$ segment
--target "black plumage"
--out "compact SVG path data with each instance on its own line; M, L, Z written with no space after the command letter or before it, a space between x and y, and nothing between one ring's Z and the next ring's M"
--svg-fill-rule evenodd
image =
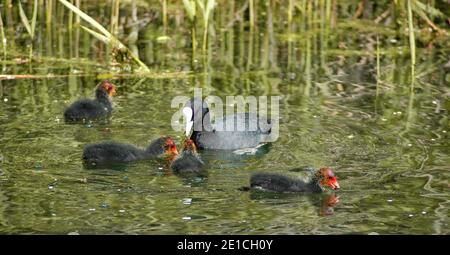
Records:
M134 161L160 158L166 156L168 157L173 156L177 153L173 140L169 137L163 137L154 141L144 150L129 144L125 144L109 141L85 146L82 158L85 165L89 167L101 166L122 163L126 163Z
M201 173L203 171L204 163L200 158L196 150L196 147L192 140L186 140L183 144L180 154L176 156L174 160L171 164L171 169L177 174Z
M251 176L250 183L251 188L260 188L264 190L279 192L308 192L319 193L323 191L316 179L311 180L310 182L306 182L300 179L291 177L285 175L272 173L258 173Z
M340 187L337 181L336 177L331 169L327 167L323 167L318 170L314 170L313 168L308 168L309 173L310 171L310 176L305 180L288 176L286 175L274 173L257 173L252 175L250 179L250 188L259 188L265 190L279 192L302 192L319 193L323 192L325 187L328 187L334 190L338 190ZM293 169L290 171L297 171L297 169Z
M64 115L65 123L84 122L101 118L106 118L110 116L113 109L111 98L115 91L115 86L107 81L104 81L98 85L95 92L95 99L81 99L73 103L65 110Z

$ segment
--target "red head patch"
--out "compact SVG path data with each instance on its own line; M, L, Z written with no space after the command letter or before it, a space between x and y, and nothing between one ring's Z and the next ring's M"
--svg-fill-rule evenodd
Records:
M178 153L176 146L172 138L170 137L166 137L164 146L166 157L167 155L170 159L171 158L177 155Z
M183 144L182 146L182 150L189 150L194 152L198 151L197 150L195 143L190 139L186 139Z
M333 172L331 168L325 167L323 167L317 171L316 175L319 179L319 184L320 182L321 186L325 186L329 187L334 190L336 190L340 189L340 187L337 181L337 179Z
M111 98L116 92L116 86L108 81L109 80L104 80L106 81L102 81L98 86L98 88L104 90Z

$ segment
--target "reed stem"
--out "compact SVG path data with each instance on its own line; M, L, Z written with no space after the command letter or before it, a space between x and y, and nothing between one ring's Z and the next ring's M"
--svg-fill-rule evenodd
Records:
M163 21L163 28L164 34L166 34L167 28L167 0L162 0L162 5Z
M409 40L410 49L411 63L411 90L415 89L414 88L415 73L416 55L415 37L414 32L413 21L411 4L411 0L408 0L407 5L408 14Z
M3 52L3 59L6 60L7 48L7 41L5 36L3 22L1 12L0 10L0 36Z

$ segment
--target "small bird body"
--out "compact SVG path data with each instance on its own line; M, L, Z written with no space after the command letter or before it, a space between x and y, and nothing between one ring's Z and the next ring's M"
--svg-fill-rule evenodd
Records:
M105 118L111 115L113 108L111 100L112 97L115 93L115 86L107 81L104 81L97 85L95 95L95 99L81 99L73 103L65 110L64 114L64 118L67 124L68 123L84 122L100 118Z
M177 153L176 147L171 137L163 137L154 141L144 150L129 144L124 144L111 141L108 141L100 143L87 145L84 149L82 158L85 165L90 166L111 165L109 164L126 163L141 160L161 158L169 158L174 157Z
M300 192L319 193L323 192L325 187L328 187L334 190L340 189L340 187L335 176L333 172L330 168L325 167L318 170L311 176L305 180L298 178L291 177L286 175L274 173L257 173L252 175L250 179L250 187L269 191L280 192Z
M183 144L179 154L175 158L171 164L171 169L177 174L195 173L199 173L203 171L204 163L200 158L196 150L196 147L192 140L187 139Z

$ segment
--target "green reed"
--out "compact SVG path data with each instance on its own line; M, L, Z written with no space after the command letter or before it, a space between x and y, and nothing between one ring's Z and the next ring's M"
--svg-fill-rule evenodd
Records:
M416 48L414 31L413 22L412 11L411 4L411 0L407 1L408 21L408 27L409 41L411 60L411 90L413 90L414 86L415 74L416 54Z
M38 0L34 0L34 5L31 23L30 22L25 13L22 7L21 1L19 0L19 12L21 19L21 20L31 39L29 55L29 59L30 63L32 61L33 51L33 40L34 42L36 24L38 7Z
M197 4L202 14L204 31L203 32L203 45L202 50L203 48L203 54L206 54L208 38L208 31L210 22L210 18L214 9L215 5L215 0L197 0Z
M192 51L191 64L193 68L195 64L196 54L196 48L197 44L196 37L196 23L197 17L196 4L194 0L183 0L183 4L187 14L190 21L191 33L191 43Z
M117 36L119 24L119 16L120 4L120 0L112 0L111 9L110 28L110 33L115 36Z
M141 61L137 55L136 55L127 47L114 36L105 28L99 23L88 15L72 4L65 0L59 0L60 2L73 12L74 12L81 18L86 22L99 31L99 33L86 27L82 26L81 27L96 38L105 43L109 45L114 49L128 53L131 58L141 67L142 71L146 71L147 72L151 70Z
M24 45L23 38L27 40L31 37L30 58L33 58L33 51L41 52L53 57L53 50L60 57L91 57L102 58L104 52L111 53L118 49L128 57L115 59L118 64L133 61L144 70L149 70L138 58L137 44L141 34L143 25L150 23L148 31L154 29L153 24L161 25L169 43L157 44L147 41L141 45L149 46L140 53L154 51L151 63L166 64L171 47L183 45L183 35L187 36L192 50L191 65L195 67L199 49L202 53L203 60L215 55L217 51L227 66L249 71L260 69L271 71L280 67L293 71L299 67L302 71L309 70L312 74L317 67L331 75L329 62L335 56L367 54L367 49L354 50L354 40L341 35L362 26L376 33L365 33L366 38L375 39L374 34L380 35L380 38L392 39L382 32L387 30L390 36L397 32L397 38L405 38L409 35L411 54L415 51L416 46L412 47L410 33L414 27L406 29L415 22L420 29L416 35L419 48L429 42L421 38L424 30L432 38L445 34L445 19L450 14L439 1L412 0L408 1L385 1L376 5L365 0L363 10L359 9L361 1L354 2L331 0L273 0L267 1L255 0L237 1L215 0L182 0L183 6L166 0L124 1L117 0L99 1L84 1L82 9L79 0L28 0L29 8L22 9L22 5L19 1L5 0L2 6L0 33L1 38L8 38L8 45L2 44L3 58L8 54L20 56L20 47L16 50L14 45ZM28 35L17 35L17 24L21 20ZM40 33L40 26L34 31L33 27L37 25L37 18L41 19L45 34ZM85 13L81 15L81 9L102 17L97 21ZM390 43L377 42L391 48L391 51L382 49L384 55L395 50ZM98 26L100 20L106 24L107 34ZM283 55L287 52L287 61L280 60L277 54ZM172 23L178 25L177 29L167 30ZM93 37L106 43L92 43ZM37 2L42 3L37 10L32 8ZM88 25L80 26L81 19ZM412 15L406 15L409 7ZM88 32L80 35L80 29ZM41 51L43 45L47 47L45 51ZM412 73L418 71L412 66ZM75 8L69 8L66 2ZM214 38L214 32L220 35ZM106 54L106 63L110 55ZM184 17L187 22L180 22ZM434 31L427 32L427 27ZM40 41L35 40L39 34ZM153 41L154 35L148 37ZM154 19L161 20L155 23ZM369 24L374 21L373 27ZM67 7L70 11L65 13Z
M166 33L168 24L167 7L167 0L162 0L162 17L163 29L165 35Z
M0 38L2 46L3 53L3 57L5 61L6 60L7 52L7 42L4 31L3 21L1 13L1 10L0 13Z

